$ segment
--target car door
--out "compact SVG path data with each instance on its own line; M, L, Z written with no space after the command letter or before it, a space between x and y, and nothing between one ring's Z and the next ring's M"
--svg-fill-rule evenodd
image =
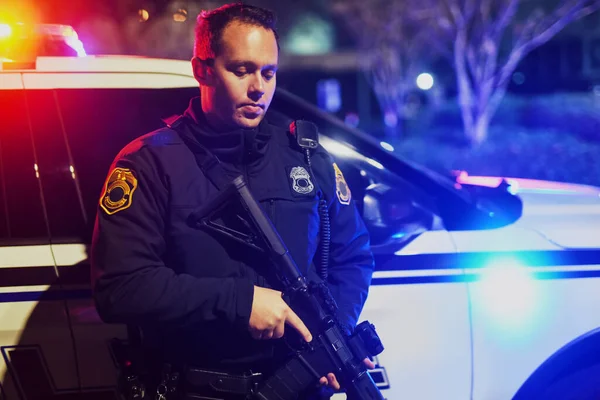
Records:
M48 175L56 167L36 140L33 129L35 117L47 104L29 95L27 90L4 86L6 82L4 74L0 92L0 205L0 391L6 400L45 398L50 399L64 391L76 389L78 385L71 331L52 251L48 211L44 198L48 193L44 189ZM20 74L12 73L13 83L22 82Z
M61 293L60 297L68 323L69 333L69 349L73 352L76 382L75 386L81 394L87 398L91 396L110 399L114 394L114 387L104 389L93 379L85 379L89 377L100 376L106 368L99 368L96 373L86 374L85 371L111 361L105 345L92 348L81 342L81 338L90 335L89 320L95 316L90 314L87 308L81 308L80 303L91 303L90 280L86 238L87 230L92 222L88 219L80 184L79 173L73 160L72 152L66 137L63 113L57 101L58 97L55 89L31 89L27 91L28 101L39 108L31 122L35 146L39 154L39 168L41 179L41 187L46 211L53 258L58 279L56 284Z
M377 367L371 374L386 398L445 399L469 399L471 387L471 340L468 290L463 271L459 264L452 263L456 256L456 248L450 235L436 214L434 202L416 186L387 170L374 159L370 159L340 142L323 135L320 141L335 159L345 176L355 201L369 231L375 260L375 269L368 297L360 319L373 323L385 347L384 352L376 358Z
M593 307L600 302L600 263L600 253L597 249L575 248L564 248L535 230L528 227L524 218L517 223L499 229L475 231L451 232L460 252L459 261L468 271L473 330L474 370L474 390L473 399L491 400L512 398L524 382L548 359L565 345L600 327L600 318ZM576 218L577 211L573 210L567 217L554 212L550 218L557 222L563 220L563 226L569 226L567 220ZM556 398L577 398L568 395L555 393ZM562 360L565 371L569 370L568 362ZM586 383L594 383L590 377Z

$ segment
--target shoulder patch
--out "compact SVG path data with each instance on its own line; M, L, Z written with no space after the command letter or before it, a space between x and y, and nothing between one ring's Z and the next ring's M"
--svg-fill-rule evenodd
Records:
M123 210L129 208L132 202L132 196L137 187L138 182L131 169L115 167L112 171L107 179L103 193L100 200L100 206L109 216Z
M336 194L338 199L341 204L345 205L349 205L351 200L351 193L350 189L347 184L341 170L339 168L336 163L333 163L335 173L336 187Z

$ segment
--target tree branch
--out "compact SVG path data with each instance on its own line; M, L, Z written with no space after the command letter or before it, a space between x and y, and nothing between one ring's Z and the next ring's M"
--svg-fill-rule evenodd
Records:
M499 85L496 85L491 96L488 106L490 118L494 115L506 93L508 85L508 80Z
M600 0L595 0L587 7L582 7L583 0L571 1L557 9L553 15L562 14L543 31L528 40L522 34L522 39L518 45L514 47L501 70L496 81L498 86L502 86L506 84L521 59L533 49L547 42L578 16L580 18L600 9Z
M544 18L540 18L540 22L536 26L533 36L536 36L540 34L545 31L558 22L568 17L573 14L579 9L583 7L583 3L587 0L566 0L558 7L546 16Z
M599 10L600 10L600 1L594 1L588 6L583 8L577 12L576 12L573 20L577 20L585 17Z
M583 0L573 1L562 7L566 9L564 14L555 21L547 28L540 33L536 35L522 45L524 55L526 54L534 48L539 46L547 42L559 32L567 25L576 19L578 15L584 16L589 14L581 13L583 10L582 6ZM595 6L597 11L600 1L596 0L591 3ZM594 9L591 5L590 9Z
M479 74L478 67L478 63L473 46L467 46L467 49L465 50L467 62L471 76L472 76L477 79L477 78Z
M493 1L491 0L482 0L479 7L479 11L482 18L482 20L490 20L492 16Z
M456 4L451 0L441 0L441 6L445 11L446 16L451 25L456 29L463 26L463 17L458 8Z
M461 110L461 112L467 135L472 135L473 131L474 116L473 115L473 97L472 84L469 79L466 69L464 57L466 50L466 29L459 29L454 44L454 54L455 62L454 62L457 79L458 91L458 100Z
M492 39L497 43L501 39L506 28L510 22L514 17L518 8L520 0L510 0L510 2L496 22L493 26L491 33Z
M536 9L528 19L526 20L521 32L517 35L517 39L514 44L513 48L521 47L525 43L527 42L537 26L540 24L541 12L539 9Z
M481 4L483 0L465 0L465 3L463 15L463 24L468 25L471 21L479 8L478 5L482 5Z
M499 49L498 48L498 44L488 37L484 39L483 47L485 50L485 60L483 68L482 76L482 80L485 81L495 78L496 68L497 68L498 56Z

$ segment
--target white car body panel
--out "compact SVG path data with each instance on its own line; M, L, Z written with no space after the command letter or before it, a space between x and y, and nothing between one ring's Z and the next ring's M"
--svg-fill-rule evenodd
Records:
M470 341L467 284L463 283L446 284L442 283L421 283L393 284L395 278L408 279L441 273L432 264L427 271L383 271L375 272L367 301L360 320L368 320L375 325L386 349L378 358L378 362L385 370L390 381L390 388L382 391L388 399L405 398L423 399L462 398L470 391L471 379ZM453 253L455 249L447 231L423 233L401 251L404 255L428 253L427 249L442 253ZM402 256L396 256L401 264Z
M511 398L523 383L546 359L572 340L600 326L600 315L595 311L600 301L600 278L578 279L534 280L511 291L507 288L503 292L506 297L497 296L493 299L498 302L506 301L506 309L495 307L485 307L490 301L487 295L478 290L478 284L472 284L473 323L474 377L474 399L497 400ZM596 270L600 270L600 266L596 265ZM580 310L576 314L572 310ZM507 315L510 310L513 314Z
M1 383L7 399L17 398L14 375L7 371L6 360L11 360L11 351L17 343L20 350L30 350L43 354L50 380L59 388L73 388L78 386L76 366L75 368L73 345L70 334L69 320L65 311L65 302L61 300L38 300L39 295L60 296L56 289L48 285L34 285L32 286L16 286L0 287L0 349L1 353L0 364L0 377L5 377ZM26 270L33 268L43 268L47 276L57 276L50 245L30 246L0 247L0 269L17 267Z
M18 246L10 247L0 246L0 268L5 268L18 266L19 267L48 266L55 266L52 254L50 245L35 245L33 246Z

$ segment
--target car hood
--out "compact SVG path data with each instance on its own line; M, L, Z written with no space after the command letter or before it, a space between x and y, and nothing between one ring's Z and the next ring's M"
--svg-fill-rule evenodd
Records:
M550 242L558 247L575 248L600 248L600 188L592 186L559 182L514 178L484 177L469 176L461 178L460 183L466 183L484 186L497 186L503 178L511 185L511 191L517 195L523 202L523 213L521 218L512 225L512 229L526 229L536 232Z

